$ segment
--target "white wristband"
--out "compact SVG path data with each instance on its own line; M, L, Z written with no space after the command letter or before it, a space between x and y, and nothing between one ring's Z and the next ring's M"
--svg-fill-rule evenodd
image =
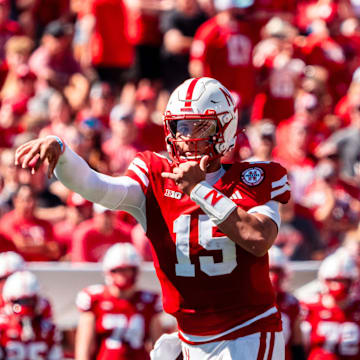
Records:
M216 225L220 224L227 219L227 218L233 211L237 206L235 203L223 194L211 186L204 180L196 185L193 189L190 194L190 198L199 205L202 209Z

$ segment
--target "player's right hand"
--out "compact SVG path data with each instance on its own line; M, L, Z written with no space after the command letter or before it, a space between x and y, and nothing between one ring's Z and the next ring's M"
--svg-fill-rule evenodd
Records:
M59 158L62 152L61 147L55 137L51 136L44 137L34 140L27 142L19 147L16 151L15 156L15 165L19 165L23 168L30 168L33 175L45 161L48 163L48 169L47 174L50 179L52 175Z

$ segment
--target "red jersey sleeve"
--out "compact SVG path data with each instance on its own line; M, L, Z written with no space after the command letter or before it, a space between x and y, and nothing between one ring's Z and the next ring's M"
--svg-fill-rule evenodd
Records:
M148 157L149 159L147 152L143 152L145 153L138 153L135 158L131 163L128 168L125 174L125 176L127 176L138 182L142 189L145 195L146 195L149 184L149 162Z
M290 186L288 180L287 171L283 166L278 163L272 162L271 165L271 169L270 173L271 179L270 199L284 204L288 202L290 198Z

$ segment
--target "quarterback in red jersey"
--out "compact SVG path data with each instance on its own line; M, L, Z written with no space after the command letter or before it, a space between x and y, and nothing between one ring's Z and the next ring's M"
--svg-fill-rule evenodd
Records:
M236 163L227 167L221 165L221 157L234 146L237 132L237 113L234 100L227 89L217 80L209 78L196 78L185 81L171 94L164 116L166 139L170 159L149 151L138 154L130 165L125 175L116 178L95 172L59 138L49 137L33 140L19 147L16 154L16 163L36 171L43 161L49 161L48 175L54 171L60 181L86 198L112 209L124 210L133 215L144 228L152 246L155 269L162 288L164 310L177 318L183 356L192 359L213 359L284 360L284 340L281 328L281 316L275 305L275 295L270 281L267 252L275 240L280 222L278 204L288 202L290 194L286 171L281 165L272 162Z
M3 293L5 301L5 305L0 315L0 358L22 360L38 360L42 359L61 360L63 356L60 343L61 337L55 326L49 318L45 318L41 315L42 311L38 309L41 307L41 298L39 292L39 285L35 275L28 271L19 271L8 277L4 286Z
M329 256L323 261L320 267L318 276L323 289L320 294L316 295L312 301L303 302L304 314L304 320L303 329L307 336L306 342L309 344L309 355L308 360L354 360L360 358L360 301L351 299L350 292L353 281L358 278L358 271L354 262L350 255L342 249Z
M277 305L281 313L285 343L285 360L305 360L305 356L300 325L301 320L300 315L300 303L294 296L285 290L285 282L289 272L288 259L280 248L274 245L269 251L269 262L270 278L276 293L276 297Z
M136 278L140 264L140 258L134 247L128 243L118 243L109 248L104 257L103 268L106 285L95 285L87 287L78 294L76 303L80 311L82 312L77 330L75 355L77 359L87 359L108 360L112 359L123 360L145 360L150 358L145 344L148 339L155 341L160 334L156 332L161 328L157 314L162 311L159 295L150 292L137 290L136 285ZM94 348L94 341L98 345Z

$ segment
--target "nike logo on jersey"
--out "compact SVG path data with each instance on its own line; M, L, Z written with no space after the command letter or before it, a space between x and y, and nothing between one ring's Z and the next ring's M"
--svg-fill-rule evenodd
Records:
M181 192L177 192L173 190L167 189L165 189L165 191L164 196L172 198L179 200L181 199L182 195L182 193Z
M230 197L231 200L237 200L242 199L242 196L239 190L236 190Z

